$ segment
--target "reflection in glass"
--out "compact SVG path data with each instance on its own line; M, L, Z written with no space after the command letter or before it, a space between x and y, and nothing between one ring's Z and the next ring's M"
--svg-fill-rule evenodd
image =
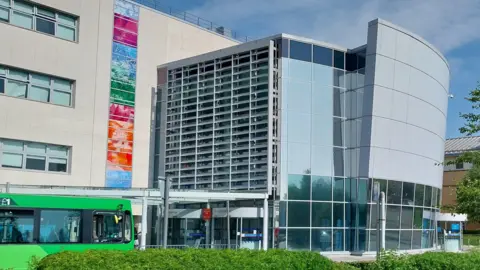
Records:
M413 183L403 182L403 192L402 190L403 195L402 200L402 204L407 205L414 205L414 192L415 184Z
M314 45L313 48L313 62L319 64L325 65L328 66L332 66L332 61L333 57L332 56L333 52L332 49L322 47Z
M365 228L367 223L367 204L360 204L360 203L357 205L358 209L358 216L359 214L358 221L358 227L363 228Z
M343 122L341 118L338 118L334 117L333 126L333 134L334 134L333 138L334 146L340 146L340 147L344 145L344 126L343 128L344 120Z
M358 250L362 251L366 250L366 236L367 231L364 229L359 229L358 232Z
M310 200L310 186L311 176L309 175L296 175L290 174L288 177L288 199L291 200Z
M288 201L288 227L310 227L310 203L308 202L294 202L290 201L289 203Z
M355 227L356 221L357 208L356 206L358 205L351 203L346 203L345 206L345 226L348 227Z
M398 229L400 225L400 208L399 206L395 206L387 205L386 222L386 228L389 229Z
M343 237L344 233L344 230L333 230L333 251L343 251L344 249L344 241Z
M358 203L363 203L361 204L367 203L367 190L368 188L367 183L368 185L368 180L366 179L358 179L358 194L357 199Z
M312 60L312 45L310 44L305 43L292 40L290 40L290 58L304 61L311 62Z
M288 229L288 249L291 250L310 250L310 229Z
M333 85L337 87L345 88L345 72L344 70L334 69L333 71L334 75L333 80Z
M289 40L287 39L282 39L281 46L281 56L284 57L288 58L289 46Z
M330 203L321 203L313 202L312 205L312 227L332 227L332 204Z
M387 203L392 204L401 204L401 198L402 182L389 180L391 181L388 181L387 200Z
M430 186L425 186L425 194L424 198L425 198L424 202L424 206L429 207L431 206L432 200L432 187Z
M411 230L402 230L400 233L400 250L411 250L412 232Z
M416 229L422 229L423 212L423 208L417 207L415 207L414 212L414 217L413 228Z
M331 201L332 199L332 182L331 177L312 176L312 200L325 201Z
M344 176L344 149L340 148L334 148L334 176Z
M423 206L424 192L424 185L418 184L416 184L415 195L415 205L419 206Z
M412 229L413 217L413 207L404 206L402 207L401 224L401 229Z
M276 244L276 248L282 249L286 249L286 229L280 229L279 232L278 237L275 242Z
M387 188L387 181L382 179L374 179L374 186L377 181L380 185L380 192L385 192L383 193L387 194L386 190Z
M337 88L333 88L333 115L339 117L345 117L345 95L341 89Z
M412 249L421 249L422 231L416 230L418 231L413 231L412 240Z
M377 216L378 212L378 208L376 204L371 204L369 208L370 208L370 228L371 228L375 229L377 226L378 218Z
M336 201L344 201L344 179L342 178L334 178L333 187L333 200Z
M344 69L345 67L345 63L344 65L345 59L345 53L343 52L338 51L334 51L334 66L335 68Z
M393 249L395 250L399 248L399 231L397 230L387 230L385 233L385 247L388 251L388 249Z
M282 227L286 227L286 223L287 209L287 202L285 201L280 201L279 206L279 226Z
M332 249L332 230L330 229L312 229L312 251L331 251Z
M370 230L369 233L370 231L369 241L369 245L368 250L371 251L376 251L377 249L377 240L376 236L377 232L376 230Z
M334 203L333 206L333 226L336 227L344 227L344 204L342 203Z

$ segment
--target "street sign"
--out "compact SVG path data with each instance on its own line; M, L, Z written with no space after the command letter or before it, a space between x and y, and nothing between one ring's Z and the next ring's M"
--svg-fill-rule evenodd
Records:
M373 201L378 202L380 195L380 183L378 182L374 182L373 187Z

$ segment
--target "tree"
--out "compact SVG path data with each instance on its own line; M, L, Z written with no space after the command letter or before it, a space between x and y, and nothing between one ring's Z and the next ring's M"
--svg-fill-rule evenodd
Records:
M456 193L456 204L444 207L450 211L461 214L467 214L469 222L480 222L480 151L469 151L464 153L455 159L446 164L471 163L473 166L462 179L457 186ZM468 113L461 113L460 117L466 120L465 125L459 129L461 133L470 136L479 132L480 132L480 84L476 89L472 90L466 98L471 104L472 112Z

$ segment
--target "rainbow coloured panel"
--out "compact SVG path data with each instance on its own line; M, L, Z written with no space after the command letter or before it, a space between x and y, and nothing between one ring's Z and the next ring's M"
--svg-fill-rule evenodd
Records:
M108 128L108 142L107 157L106 180L106 187L119 188L130 188L132 185L132 177L134 134L135 100L136 80L137 56L139 7L132 3L121 0L116 0L114 10L114 22L112 48L110 94L110 104Z

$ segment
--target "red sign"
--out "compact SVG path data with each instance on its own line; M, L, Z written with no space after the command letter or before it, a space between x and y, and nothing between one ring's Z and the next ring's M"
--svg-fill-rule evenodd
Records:
M209 221L211 219L212 215L211 209L209 208L203 208L202 211L202 219L205 221Z

